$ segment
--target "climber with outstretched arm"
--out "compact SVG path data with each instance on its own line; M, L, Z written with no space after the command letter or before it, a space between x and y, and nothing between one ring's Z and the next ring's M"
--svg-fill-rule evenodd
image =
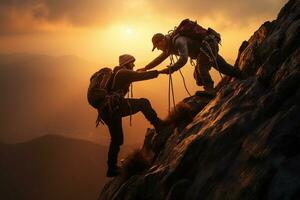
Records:
M153 47L152 52L156 48L162 51L160 55L151 62L138 71L146 71L151 69L157 66L162 63L165 59L172 55L179 56L179 59L166 68L159 72L167 74L174 72L178 70L186 64L189 58L197 60L194 72L194 77L198 86L203 86L205 91L211 94L215 94L214 83L208 71L213 67L220 72L232 77L243 78L243 74L239 69L235 68L229 64L218 54L219 48L220 35L210 28L207 30L200 27L202 32L197 34L202 36L196 39L191 37L187 35L182 34L178 31L174 33L166 35L159 33L155 34L152 38ZM183 20L182 24L195 23ZM182 29L187 25L182 25Z

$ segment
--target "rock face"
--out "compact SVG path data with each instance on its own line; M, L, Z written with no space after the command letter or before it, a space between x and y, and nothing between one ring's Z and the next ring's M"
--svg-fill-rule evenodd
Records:
M204 97L195 96L185 100L188 104L192 105L195 116L192 121L183 127L170 126L159 134L149 129L145 141L144 148L152 152L152 163L150 167L142 172L127 178L117 177L110 181L103 189L100 195L99 200L162 200L237 199L300 199L300 72L300 0L291 0L281 10L276 20L264 23L253 35L250 39L242 44L235 65L249 75L247 79L241 80L225 77L218 86L218 92L216 97L205 103Z

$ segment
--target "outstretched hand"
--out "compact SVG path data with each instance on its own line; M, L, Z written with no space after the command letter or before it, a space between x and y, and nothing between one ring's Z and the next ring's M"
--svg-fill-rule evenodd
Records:
M136 71L138 72L146 72L148 70L145 68L141 68Z

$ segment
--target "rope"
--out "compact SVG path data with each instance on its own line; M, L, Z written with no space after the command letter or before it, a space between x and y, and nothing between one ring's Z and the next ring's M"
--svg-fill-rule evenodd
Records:
M170 115L171 109L171 94L172 96L174 110L175 108L175 96L173 83L171 71L171 69L169 66L168 70L169 68L169 81L168 96L168 110ZM174 59L172 55L170 55L170 66L172 66L174 62Z
M186 85L185 79L183 75L183 74L179 68L179 71L183 80L183 83L186 91L190 97L192 96L189 91Z
M98 115L96 121L96 129L98 127L100 123L104 125L104 121L102 119L100 114L100 110L98 109L97 108Z
M130 116L130 126L132 126L132 108L130 103L129 102L130 106L131 113ZM133 83L131 83L130 88L131 94L131 98L133 98Z
M170 76L170 78L171 82L170 80L171 85L172 93L173 107L175 108L175 104L176 100L175 102L175 96L173 83L172 76Z
M168 83L168 113L170 114L170 92L172 91L170 90L170 73L169 73L169 83ZM170 72L170 71L169 71Z
M203 42L206 46L206 47L208 50L211 56L210 56L205 52L204 51L202 48L200 48L202 51L203 52L209 57L210 61L213 60L215 64L217 69L218 69L218 72L222 80L223 78L223 77L221 73L220 72L220 71L216 58L213 53L211 48L209 44L205 39ZM213 59L210 58L212 57Z
M129 100L129 98L133 98L133 85L131 82L129 90L127 96ZM132 107L128 99L127 101L127 103L129 107L130 111L130 120L129 125L132 126Z
M189 91L186 84L185 78L180 68L179 71L181 75L183 81L184 87L186 91L190 97L192 96ZM193 67L195 64L191 58L190 61L190 62ZM175 55L176 61L178 61L178 57L179 56Z

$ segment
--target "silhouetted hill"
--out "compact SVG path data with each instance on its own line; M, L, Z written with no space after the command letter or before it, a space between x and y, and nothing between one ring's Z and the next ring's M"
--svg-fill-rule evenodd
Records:
M97 112L87 102L86 94L89 83L90 76L96 71L105 66L92 63L73 55L56 57L44 55L20 54L0 54L0 89L1 93L0 104L0 142L13 143L26 141L43 135L52 134L56 134L100 143L104 145L109 143L110 138L107 129L103 126L99 126L96 130L95 123ZM148 123L140 112L134 119L133 127L129 127L129 121L124 120L124 132L126 132L126 143L131 144L140 143L144 136L138 131ZM148 96L158 98L152 94L148 94ZM135 89L135 97L139 97ZM145 98L144 90L140 90Z
M300 199L300 80L300 0L290 0L281 10L276 20L264 23L251 37L241 45L235 66L240 68L246 76L245 80L239 80L232 78L226 77L218 84L216 97L211 98L200 93L194 96L186 98L183 102L191 107L190 114L183 112L174 117L177 121L158 133L153 130L147 130L143 151L149 158L143 160L142 154L135 154L135 159L130 158L132 163L125 162L124 168L127 172L115 178L105 185L98 200L225 200L251 200L255 199L278 200L296 200Z
M19 199L26 200L64 200L68 199L77 200L91 200L96 199L99 194L99 190L107 180L105 176L106 168L106 164L107 148L87 141L66 138L54 135L47 135L30 141L25 143L13 144L0 144L0 189L1 199L10 200L15 200Z

